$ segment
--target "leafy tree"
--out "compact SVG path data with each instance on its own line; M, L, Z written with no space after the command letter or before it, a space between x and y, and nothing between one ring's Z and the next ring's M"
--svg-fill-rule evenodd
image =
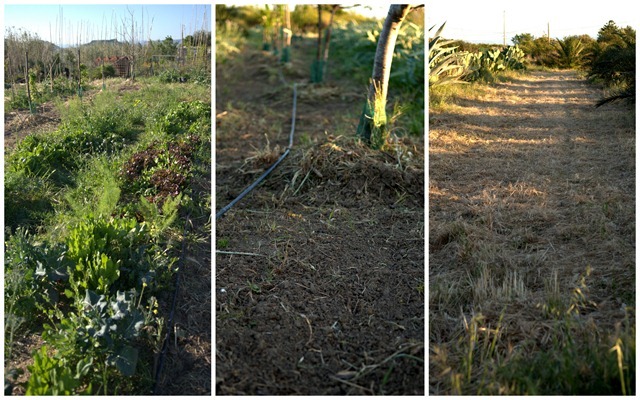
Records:
M514 44L520 48L525 54L533 58L533 54L536 49L536 45L535 38L532 34L528 33L521 33L523 34L518 34L514 36L511 40Z
M540 37L533 41L532 47L530 55L535 60L536 64L545 66L552 67L556 66L556 61L554 57L555 49L553 43L549 41L547 37Z
M514 44L515 45L517 45L522 48L524 45L531 42L535 39L533 35L529 33L524 33L522 34L518 34L514 36L511 40Z
M597 41L593 47L593 54L589 74L590 79L600 82L615 89L611 95L600 100L596 105L599 106L615 100L625 99L635 101L636 40L634 29L628 26L623 29L618 28L613 21L609 21L599 32Z
M610 20L599 30L597 39L598 43L607 45L616 44L620 46L622 38L622 33L620 28L616 25L614 21Z
M157 55L176 55L177 49L177 45L171 36L167 36L163 41L158 41L153 43L153 47L154 51Z

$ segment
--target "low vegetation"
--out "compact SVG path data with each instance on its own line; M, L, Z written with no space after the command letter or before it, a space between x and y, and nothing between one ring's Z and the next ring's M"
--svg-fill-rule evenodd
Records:
M14 392L34 395L99 394L148 394L155 384L158 357L166 335L174 275L182 257L181 244L186 241L192 246L195 236L208 241L207 223L210 213L210 102L209 87L198 83L164 84L156 78L139 78L133 88L119 78L109 79L105 90L97 92L88 85L83 97L57 97L52 100L60 121L53 130L30 133L6 151L5 166L5 358ZM184 219L191 220L194 225L185 231ZM45 82L38 90L47 91Z

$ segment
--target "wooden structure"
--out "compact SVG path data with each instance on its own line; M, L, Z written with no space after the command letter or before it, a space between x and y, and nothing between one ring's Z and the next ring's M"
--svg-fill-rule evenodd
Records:
M101 58L99 57L94 60L94 65L99 66L103 64L109 64L113 65L119 77L128 78L130 75L131 62L128 56L113 56L111 57L105 57Z

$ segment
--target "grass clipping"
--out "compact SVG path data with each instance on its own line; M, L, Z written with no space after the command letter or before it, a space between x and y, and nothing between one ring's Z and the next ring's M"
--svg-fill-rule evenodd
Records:
M356 200L367 202L370 198L391 204L397 204L407 201L422 205L424 196L424 168L423 151L420 145L407 138L396 141L390 151L374 151L359 141L341 136L335 137L329 136L326 142L313 145L292 153L283 165L270 180L271 185L284 186L281 198L303 196L335 200L339 198L349 203Z

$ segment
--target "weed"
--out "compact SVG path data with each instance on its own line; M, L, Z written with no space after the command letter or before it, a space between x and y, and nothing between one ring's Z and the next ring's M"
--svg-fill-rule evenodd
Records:
M260 294L261 292L261 288L259 285L252 282L247 281L247 285L251 292L256 294Z
M227 238L219 238L217 241L217 243L216 248L220 249L224 249L228 247L229 243L229 239Z

